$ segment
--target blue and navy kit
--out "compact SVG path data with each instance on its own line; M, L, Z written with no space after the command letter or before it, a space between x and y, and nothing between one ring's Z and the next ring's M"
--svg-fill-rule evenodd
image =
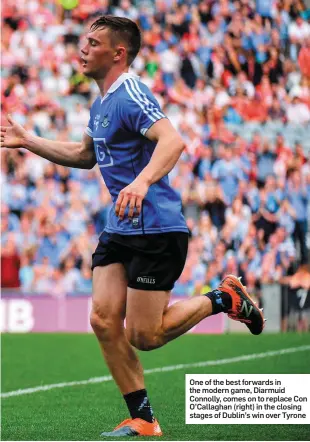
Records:
M139 77L125 72L114 82L103 98L99 96L94 102L90 111L90 118L86 133L93 139L97 162L106 185L111 195L113 203L105 230L109 233L115 233L126 235L150 234L176 231L189 232L181 210L181 200L178 194L169 184L168 175L165 176L151 186L144 200L140 217L130 220L126 215L122 221L115 215L115 203L120 191L134 180L149 162L157 143L149 140L145 136L148 129L157 121L165 117L157 101L146 85L139 81ZM127 209L125 215L129 214Z

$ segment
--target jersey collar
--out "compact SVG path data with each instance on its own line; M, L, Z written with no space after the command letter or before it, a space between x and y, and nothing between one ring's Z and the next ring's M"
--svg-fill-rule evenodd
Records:
M117 90L123 83L126 80L131 78L134 79L139 80L140 78L140 77L136 75L131 73L126 72L122 74L117 78L117 79L110 87L104 97L101 97L101 102L102 102L107 98L109 94L111 94Z

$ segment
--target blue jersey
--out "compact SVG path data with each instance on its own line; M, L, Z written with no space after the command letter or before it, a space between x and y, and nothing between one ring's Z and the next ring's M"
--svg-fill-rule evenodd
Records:
M124 235L150 234L177 231L189 232L181 210L181 199L174 189L170 187L167 175L151 185L143 202L140 216L129 220L127 207L124 219L120 220L115 213L115 203L121 190L132 182L149 162L157 143L149 140L145 136L148 129L157 121L165 117L161 110L157 101L146 85L139 81L139 77L125 72L113 83L103 98L99 96L94 102L90 111L90 118L86 133L93 138L94 146L98 165L106 185L111 195L113 203L105 230L110 233L116 233Z

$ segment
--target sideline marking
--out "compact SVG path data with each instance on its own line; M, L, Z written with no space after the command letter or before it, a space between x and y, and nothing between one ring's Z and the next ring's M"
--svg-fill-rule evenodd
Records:
M194 363L182 364L167 366L144 370L144 374L150 374L180 370L189 368L210 366L223 365L236 362L245 361L270 357L286 354L310 350L310 345L305 345L303 346L295 347L273 351L268 351L268 352L244 355L231 358L198 362ZM83 385L107 382L112 380L112 376L108 375L107 376L95 377L85 380L59 383L39 386L31 388L17 390L4 393L1 394L1 398L5 398L17 396L55 389Z

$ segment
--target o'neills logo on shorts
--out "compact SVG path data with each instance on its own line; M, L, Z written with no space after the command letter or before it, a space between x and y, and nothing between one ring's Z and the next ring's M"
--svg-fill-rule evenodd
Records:
M151 277L138 277L137 279L137 283L138 282L149 284L155 284L155 278Z

